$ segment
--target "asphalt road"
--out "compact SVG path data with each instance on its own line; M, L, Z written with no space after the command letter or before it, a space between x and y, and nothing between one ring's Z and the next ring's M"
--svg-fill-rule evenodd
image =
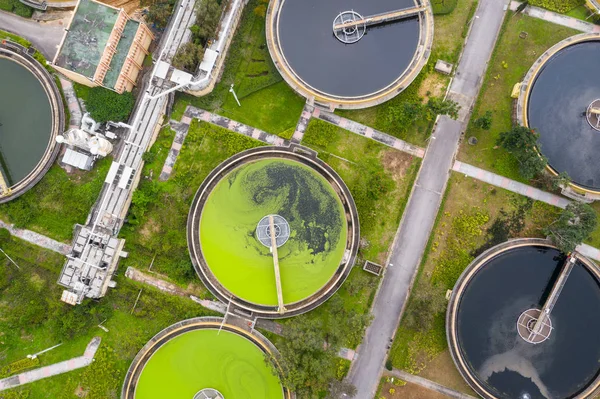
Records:
M0 29L21 36L28 40L50 61L54 58L56 52L64 33L64 26L60 25L56 22L46 23L39 23L29 19L22 18L14 14L0 11Z
M480 0L473 25L448 96L458 102L462 107L458 120L453 120L445 116L440 118L432 136L392 248L388 266L373 304L372 312L373 320L358 350L358 357L353 363L348 376L348 381L357 387L357 398L369 399L374 397L385 360L399 322L423 253L427 244L444 192L463 127L469 116L469 111L476 97L499 31L504 14L503 10L508 0Z

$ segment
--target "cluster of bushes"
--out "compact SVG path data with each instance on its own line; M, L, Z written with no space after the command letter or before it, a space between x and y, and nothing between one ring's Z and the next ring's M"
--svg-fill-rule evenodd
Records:
M458 2L458 0L432 0L431 2L433 13L436 15L443 15L451 13L455 8Z
M541 7L546 9L560 13L566 13L576 7L584 4L586 0L529 0L528 3L533 6Z
M154 27L158 29L164 29L168 23L169 19L173 13L173 9L176 2L176 0L149 0L145 1L142 1L140 5L148 7L148 11L146 15L146 20Z
M173 65L177 68L187 70L188 72L195 73L196 69L202 60L204 53L204 49L208 42L215 34L220 20L222 9L222 0L202 0L197 7L197 16L195 24L190 27L192 38L190 42L179 48L172 61Z
M135 104L135 98L131 92L126 92L122 94L117 93L102 87L93 87L87 93L87 98L82 98L85 102L87 110L95 121L100 122L112 121L115 122L126 121L131 113Z
M33 8L30 7L22 3L18 0L0 0L0 10L12 12L19 16L26 18L30 18L33 13Z

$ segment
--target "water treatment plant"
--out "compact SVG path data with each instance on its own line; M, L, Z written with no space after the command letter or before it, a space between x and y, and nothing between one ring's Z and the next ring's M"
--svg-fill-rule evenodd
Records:
M277 361L277 350L266 338L256 331L249 332L233 325L227 324L220 318L204 317L181 321L164 329L151 339L139 352L128 370L121 394L121 399L152 399L175 398L206 399L291 399L291 393L282 386L274 370L280 371ZM271 361L272 365L265 363L266 356Z
M2 88L0 96L0 203L6 202L19 196L38 182L53 163L60 147L55 141L55 137L64 131L64 108L60 93L52 77L46 70L25 48L15 44L0 44L0 87Z
M374 1L358 0L311 1L297 0L272 0L269 5L267 16L267 43L274 62L281 74L291 87L311 102L316 102L330 108L363 108L375 105L390 99L406 88L414 79L428 60L433 38L433 17L429 1L397 0Z
M600 322L597 317L600 311L600 269L586 258L576 255L567 257L545 240L533 239L518 239L498 245L483 253L465 270L455 286L449 303L446 328L451 354L462 376L477 393L487 399L516 399L589 398L600 388L600 343L597 338L600 331Z
M354 263L358 248L359 230L358 218L353 199L344 183L334 170L306 149L294 146L290 148L262 147L242 152L227 160L213 170L200 187L193 202L188 220L188 245L196 272L213 294L226 303L231 303L257 316L270 317L285 317L305 312L317 306L333 294L343 282Z
M600 144L600 126L598 118L600 111L600 84L589 78L593 74L600 59L600 36L596 34L582 34L565 39L548 50L535 62L523 81L517 108L517 117L520 124L527 126L539 132L540 152L547 158L551 171L556 174L566 172L571 180L572 186L578 193L596 195L600 192L600 168L596 161L596 149Z

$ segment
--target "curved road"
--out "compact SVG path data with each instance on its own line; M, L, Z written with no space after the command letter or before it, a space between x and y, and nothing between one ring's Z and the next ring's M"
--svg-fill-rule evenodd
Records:
M64 34L65 27L57 22L39 23L32 20L23 18L11 13L0 11L0 29L23 37L31 42L49 61L53 60L61 40Z
M468 120L471 107L475 100L504 17L504 9L509 0L480 0L473 24L447 98L457 101L461 106L458 120L453 120L445 116L440 117L433 133L394 242L387 267L372 309L373 319L358 350L358 357L353 363L347 378L357 389L356 398L369 399L374 397L386 357L403 312L405 304L436 218L462 132Z

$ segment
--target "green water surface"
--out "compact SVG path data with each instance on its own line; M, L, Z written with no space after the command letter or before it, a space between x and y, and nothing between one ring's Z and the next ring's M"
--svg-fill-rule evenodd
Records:
M283 399L283 392L279 381L265 362L263 353L254 343L239 335L223 330L204 329L187 332L178 336L165 344L154 353L142 371L135 393L135 399L192 399L197 392L205 388L217 389L227 399Z
M200 223L200 240L203 254L211 270L220 283L235 295L249 302L265 305L277 305L277 296L273 260L271 252L256 239L255 230L260 219L269 214L277 214L284 217L290 225L291 235L288 241L278 249L284 303L292 303L306 298L315 293L330 280L343 258L347 235L347 228L344 210L341 201L328 182L314 170L295 161L276 159L267 159L246 164L232 171L217 184L209 196L202 213Z

